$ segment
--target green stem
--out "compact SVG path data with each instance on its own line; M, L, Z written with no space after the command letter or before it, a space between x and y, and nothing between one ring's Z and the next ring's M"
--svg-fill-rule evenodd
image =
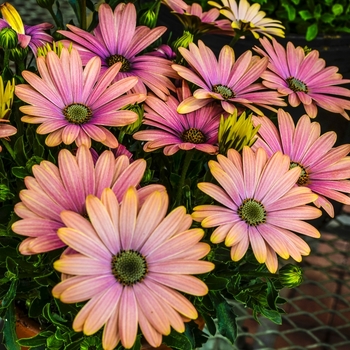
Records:
M86 0L81 0L80 3L80 9L81 25L81 29L86 30L87 25L86 5Z
M6 139L1 139L1 141L5 147L8 152L16 163L18 165L20 164L17 162L15 153L8 141L4 140Z
M278 278L278 274L269 273L267 272L252 271L250 272L244 272L239 274L242 276L246 276L261 277L274 278Z
M3 67L3 71L7 71L5 70L9 67L9 63L10 51L6 49L4 51Z
M241 36L240 34L236 33L234 37L232 39L229 45L229 46L233 48L236 43L237 43Z
M187 173L190 164L194 155L194 151L192 150L190 151L186 151L185 159L184 160L182 169L181 174L180 180L178 184L176 196L176 205L181 205L182 195L183 188L184 186Z
M53 10L52 5L51 7L47 7L48 10L55 23L57 28L62 28L62 24L58 19L56 15Z

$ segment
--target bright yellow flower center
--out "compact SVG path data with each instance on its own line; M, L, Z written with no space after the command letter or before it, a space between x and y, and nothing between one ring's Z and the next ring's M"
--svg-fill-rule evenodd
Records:
M194 128L190 128L182 133L181 138L183 142L198 144L200 144L205 143L206 139L205 135L198 129Z
M250 226L257 226L262 223L266 222L266 211L262 203L254 199L248 198L243 201L243 202L238 209L238 213L239 217L243 220Z
M119 283L125 286L130 286L135 284L143 280L146 275L148 271L147 264L146 260L143 255L136 251L132 250L121 250L117 255L113 256L112 261L112 272L116 279Z
M87 122L91 119L92 115L92 110L87 106L83 104L79 103L75 103L68 105L63 109L63 113L67 121L73 124L81 125Z
M224 85L218 84L219 85L215 85L212 87L212 91L219 94L225 99L229 99L234 97L235 96L233 91L228 87Z
M121 55L116 54L110 56L106 59L107 65L110 67L114 64L118 62L121 62L122 64L120 71L121 72L126 72L130 71L131 65L130 67L130 63L125 57Z
M299 163L295 162L291 162L290 165L290 169L292 169L296 167L300 167L301 169L301 173L297 181L297 183L299 186L303 186L308 184L309 180L309 175L304 166L303 166Z
M296 78L292 77L290 77L286 79L286 80L288 84L288 87L295 92L303 92L307 93L308 92L308 88L306 84L300 80Z

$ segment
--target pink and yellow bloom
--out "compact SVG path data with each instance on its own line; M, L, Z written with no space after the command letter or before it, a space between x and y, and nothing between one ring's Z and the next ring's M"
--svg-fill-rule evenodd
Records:
M54 40L51 35L46 32L55 26L49 23L42 23L34 26L24 25L20 16L16 9L9 3L6 2L0 5L0 9L3 19L0 19L0 30L4 28L12 28L17 34L19 46L25 49L28 45L35 55L36 55L38 47L45 45L46 43L50 43Z
M292 42L288 42L286 49L273 38L271 43L267 38L260 39L263 49L255 47L255 51L265 57L269 58L268 69L262 74L263 84L267 87L278 91L283 95L287 95L289 104L293 107L297 107L302 103L308 116L314 119L317 115L317 106L334 113L339 113L348 120L350 118L345 110L350 108L350 100L341 97L350 97L350 90L336 85L350 83L350 79L342 79L342 75L338 73L338 67L333 66L327 67L324 59L320 59L318 50L313 50L306 54L302 47L295 47Z
M268 109L275 110L272 106L285 106L285 103L279 98L280 94L275 91L268 90L260 83L256 82L267 68L268 61L265 57L261 59L257 56L253 56L251 51L247 51L236 60L234 52L230 46L226 45L222 48L218 60L212 50L201 41L199 41L197 46L191 42L188 50L184 48L178 48L181 54L190 66L189 68L176 64L172 66L178 73L183 78L191 82L199 87L191 96L182 101L178 108L178 113L188 113L200 108L213 101L220 101L223 109L232 115L241 106L248 108L260 115L263 113L255 106L263 107Z
M25 178L26 189L20 192L21 201L14 206L15 213L22 219L12 224L12 229L15 233L28 237L20 245L19 249L22 254L27 255L46 252L66 246L57 235L57 229L64 226L59 213L65 210L71 210L82 215L86 215L85 200L89 194L100 196L104 188L111 188L120 202L128 187L139 185L146 167L145 159L139 159L130 164L128 157L124 155L115 158L112 151L105 151L100 155L95 164L93 154L85 145L79 147L75 156L65 148L60 151L58 157L58 166L46 160L42 161L39 165L34 165L32 169L34 177L30 176ZM153 190L164 188L158 184L141 188L140 196L145 197Z
M319 123L310 121L310 118L306 115L302 116L295 126L291 115L281 109L278 112L278 129L268 117L254 117L254 125L261 125L258 134L258 138L253 148L263 147L270 156L279 150L290 157L290 167L300 167L302 170L300 177L297 181L297 185L307 187L319 196L314 203L317 207L322 207L332 218L334 215L334 209L332 204L327 198L346 204L350 205L350 158L348 155L350 151L350 144L344 144L337 147L333 147L337 138L336 132L330 131L321 136L321 128Z
M294 232L317 238L321 235L316 228L304 221L314 219L320 216L322 212L318 209L305 204L316 201L317 197L308 187L296 187L295 184L300 176L301 170L298 166L290 170L290 158L280 152L276 152L269 158L266 151L262 148L258 148L255 153L250 147L244 146L242 156L236 151L232 149L228 151L227 157L221 155L217 155L217 161L209 161L209 167L212 174L220 186L206 182L197 184L200 189L219 203L219 205L201 205L194 208L193 219L201 222L203 227L216 227L210 238L213 243L225 242L226 246L231 247L231 258L235 261L240 260L246 253L250 245L258 263L265 263L270 272L275 273L279 267L276 253L284 259L291 257L297 261L301 261L303 255L309 255L310 247Z
M102 4L99 8L99 23L92 34L72 25L67 25L70 31L59 30L58 32L72 41L74 47L78 49L84 65L93 57L100 57L102 63L101 72L102 73L118 61L122 63L120 70L115 74L115 79L118 80L128 77L138 77L138 82L133 88L134 92L145 94L147 93L146 87L148 88L161 98L165 100L171 91L175 89L173 84L169 78L176 78L177 76L171 67L172 62L164 58L140 53L160 37L166 31L166 27L158 27L151 29L145 26L136 26L136 11L135 6L131 3L126 4L121 3L115 8L114 12L108 4ZM69 45L70 41L65 41Z
M272 19L265 17L266 15L265 11L260 11L260 4L256 3L250 5L247 0L240 0L237 4L237 0L221 0L222 5L213 1L208 1L209 4L220 9L220 13L226 17L231 21L231 25L234 31L241 35L251 32L256 39L260 37L260 34L267 36L271 39L273 35L281 37L284 37L284 27L279 20Z
M178 88L178 99L170 95L165 102L154 96L148 96L145 107L145 115L142 123L152 128L136 132L133 136L136 140L147 141L144 146L145 152L150 152L164 147L164 154L170 156L180 150L188 151L194 149L211 154L216 154L218 150L218 130L220 121L220 117L223 112L217 105L210 104L195 111L184 114L179 114L177 110L179 103L191 94L188 85L184 82L182 89Z
M124 94L137 84L138 79L134 77L129 77L112 84L114 78L121 68L121 63L113 65L100 77L101 63L98 57L92 58L86 65L84 69L78 51L73 48L70 52L63 47L59 57L54 51L49 51L45 57L41 56L37 58L37 64L40 77L29 71L25 71L21 74L29 84L21 84L16 86L15 93L22 101L29 104L19 108L26 115L20 120L33 124L41 124L37 129L38 134L49 134L45 141L48 146L56 146L62 143L68 145L75 142L77 146L84 144L90 147L92 139L114 149L119 144L116 138L105 126L119 127L133 123L138 118L135 112L123 109L128 105L143 101L147 96L140 94Z
M61 214L62 220L66 226L58 230L58 234L62 241L77 253L66 255L54 263L55 269L71 276L54 287L52 293L64 303L75 303L89 300L74 318L73 329L77 332L82 331L88 335L92 335L104 326L102 341L104 350L114 350L120 340L124 348L131 348L135 342L139 326L147 342L154 347L161 346L162 335L168 335L173 327L178 332L185 332L184 318L194 319L198 317L197 310L181 292L198 296L207 295L208 289L205 283L192 275L206 273L212 270L215 266L210 262L198 260L209 254L210 248L208 244L200 242L204 234L203 230L199 228L190 229L193 220L183 207L178 207L167 215L168 199L166 192L152 192L140 207L138 192L131 186L126 192L121 203L110 189L104 190L100 199L90 194L86 200L86 208L89 220L71 211L66 211Z

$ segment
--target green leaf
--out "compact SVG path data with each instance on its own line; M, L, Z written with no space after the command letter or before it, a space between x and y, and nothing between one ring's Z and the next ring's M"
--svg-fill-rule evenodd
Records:
M268 319L276 324L281 325L282 323L282 317L279 311L272 310L262 307L260 309L261 314Z
M301 18L305 21L309 20L309 19L313 18L313 16L310 11L306 10L303 10L298 12Z
M218 329L219 333L225 337L233 344L237 337L237 328L236 315L233 310L233 307L227 303L227 302L220 294L215 292L215 294L210 292L210 296L216 309L216 313Z
M279 295L278 291L275 287L273 283L269 280L267 280L267 299L268 305L271 309L276 311L278 310L277 301L279 297Z
M7 309L5 308L9 308L9 306L15 298L17 289L18 281L17 279L13 279L8 290L2 299L0 308Z
M21 166L17 166L19 167L13 167L11 170L13 175L18 178L20 179L24 179L26 176L30 175L25 167Z
M20 350L20 346L17 343L17 337L15 329L16 322L15 315L15 309L13 304L11 304L7 309L4 319L3 334L3 343L6 347L7 349L16 350Z
M23 134L22 136L18 137L16 141L14 146L14 150L16 157L16 161L21 163L24 164L28 158L26 152L25 148Z
M219 277L218 277L214 275L209 275L208 278L205 279L205 282L209 289L210 290L214 291L221 290L225 289L229 281L227 278Z
M322 15L320 19L323 23L327 23L328 24L332 23L335 18L335 16L329 13L326 13Z
M168 346L173 349L182 350L191 350L195 349L192 346L191 342L184 334L176 332L176 331L172 329L171 333L167 336L163 337L163 342Z
M294 21L296 17L296 10L294 6L287 4L283 4L282 6L284 7L288 15L288 20L290 21Z
M292 0L292 1L295 5L299 5L300 1L301 0Z
M318 3L315 7L313 14L314 14L314 18L317 20L321 17L322 9L321 5L319 4Z
M9 272L13 275L16 276L18 275L18 265L11 257L7 256L6 259L6 267L8 271Z
M216 326L214 321L212 317L211 317L205 313L203 313L202 316L205 322L206 328L212 336L216 334Z
M338 16L342 14L344 9L343 10L343 6L340 4L334 4L332 7L332 11L335 16Z
M313 40L317 35L318 33L318 25L319 24L315 23L309 26L308 26L306 34L306 40L309 41Z
M40 333L35 336L30 338L23 338L17 341L17 342L19 345L29 347L42 346L46 344L46 340L47 338L42 336L41 333Z

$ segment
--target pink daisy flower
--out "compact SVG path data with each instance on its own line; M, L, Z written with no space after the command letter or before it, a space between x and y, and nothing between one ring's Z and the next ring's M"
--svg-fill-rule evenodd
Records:
M268 117L253 117L254 125L261 125L257 136L259 136L253 148L263 147L269 156L278 151L282 152L290 157L290 167L294 167L299 166L302 170L301 175L297 181L297 185L307 187L317 194L318 198L314 202L317 207L321 207L332 217L334 217L334 209L332 204L327 198L346 204L350 204L350 180L350 158L348 155L350 151L350 144L345 144L337 147L333 147L337 138L336 132L331 131L321 135L321 131L320 124L316 122L311 122L307 115L302 116L298 121L296 127L290 114L280 109L278 112L278 129Z
M49 134L45 141L48 146L56 146L63 143L68 145L75 142L77 146L84 144L90 147L92 139L114 149L119 145L115 136L103 126L124 126L132 123L138 119L136 112L123 109L130 104L143 101L147 96L138 94L124 94L137 84L137 77L129 77L112 84L113 79L121 67L120 63L116 64L110 68L100 77L101 63L99 57L91 58L84 70L78 51L73 48L70 53L67 48L63 48L60 57L53 51L49 51L46 57L42 56L37 58L37 64L40 77L29 71L25 71L21 74L29 84L21 84L16 86L15 91L16 96L30 105L19 107L24 114L21 121L33 124L41 124L37 129L37 134Z
M89 220L74 212L66 211L61 214L62 219L67 227L59 229L58 236L77 253L66 255L53 264L56 270L72 276L54 287L51 293L65 303L75 303L89 300L74 318L73 329L77 332L81 331L90 336L104 326L102 341L104 350L114 350L120 340L124 348L131 348L135 342L139 326L145 338L152 347L161 346L162 335L169 335L172 326L177 332L184 332L185 328L183 318L195 319L199 316L194 306L180 292L200 296L204 295L209 291L204 282L191 275L206 273L212 270L215 266L210 262L198 260L208 255L211 246L200 241L204 234L203 230L199 228L190 229L192 220L183 206L176 208L166 216L168 208L168 195L164 192L153 192L140 207L139 196L134 188L130 187L125 194L121 204L110 189L104 190L100 199L90 194L85 201Z
M34 177L30 176L25 178L26 189L20 192L21 201L15 205L15 213L22 219L12 224L12 229L15 233L28 237L20 245L19 249L22 254L27 255L45 252L66 246L57 235L57 229L63 226L60 214L63 210L71 210L82 215L86 214L85 201L87 195L92 194L100 196L104 188L108 187L113 190L120 201L129 186L137 186L142 179L146 165L146 161L142 159L137 160L130 164L128 157L124 155L115 158L112 151L104 151L94 165L93 155L85 145L79 147L75 156L66 149L60 151L58 157L58 166L45 160L38 165L34 165L32 169ZM150 192L164 187L151 185L140 189L142 198L146 197Z
M240 105L250 109L261 116L262 112L254 106L256 105L276 111L271 105L280 106L286 105L279 97L280 95L275 91L266 91L265 87L260 83L256 83L267 67L268 61L266 58L261 59L257 56L252 56L251 51L247 51L243 54L235 62L235 55L233 50L230 46L226 45L222 48L218 60L212 50L199 40L198 46L192 43L189 46L189 50L182 48L178 48L181 54L190 66L189 68L176 64L172 66L178 73L183 78L191 82L200 87L200 88L194 91L193 95L184 100L178 107L178 113L188 113L200 108L213 101L220 101L223 109L232 115L237 109L236 105Z
M317 117L317 106L334 113L339 113L348 120L350 118L345 110L350 108L350 101L341 97L350 97L350 90L336 85L350 83L350 79L342 79L342 75L338 73L338 67L332 66L326 67L325 60L319 58L319 53L316 49L306 54L302 47L295 47L292 42L288 42L286 49L273 38L271 43L267 38L260 39L263 49L255 47L255 51L270 60L267 70L261 76L266 87L276 90L284 95L288 95L288 102L293 107L297 107L301 102L310 118Z
M164 147L163 151L165 155L170 156L180 150L189 150L194 149L211 154L216 154L218 150L218 131L222 109L212 104L203 107L193 112L185 114L179 114L177 110L179 103L191 94L188 85L184 82L182 89L178 89L178 99L170 95L168 100L164 102L155 96L148 96L145 105L145 115L142 123L153 128L136 132L133 136L136 140L147 141L144 146L145 152L150 152Z
M203 227L216 227L210 238L213 243L225 242L226 246L231 247L231 258L235 261L240 260L246 253L250 244L258 263L265 263L270 272L275 273L279 267L276 253L284 259L291 257L297 261L301 261L303 255L309 255L310 247L298 236L291 231L318 238L320 234L317 229L302 220L310 220L319 217L322 212L314 207L305 204L315 201L317 197L309 188L294 186L301 173L299 166L289 170L290 164L289 157L277 151L270 159L263 148L259 148L255 152L245 145L242 156L236 150L230 149L226 158L223 154L217 156L218 161L209 161L209 167L212 174L220 186L210 183L199 183L198 187L204 192L215 199L221 205L201 205L194 208L193 219L201 222Z
M174 90L174 86L168 77L176 78L177 76L171 67L172 62L164 58L139 53L156 41L166 31L166 27L159 27L152 29L145 26L136 26L136 11L135 6L131 3L126 4L120 3L113 12L111 8L108 4L102 4L99 8L99 24L92 34L72 25L67 25L70 31L59 30L58 32L72 41L74 46L79 50L84 65L93 57L97 56L101 58L102 64L101 73L118 61L122 63L121 69L116 75L115 79L118 80L127 77L135 76L139 78L138 83L133 87L133 91L139 93L146 94L146 86L162 99L166 99L169 94L169 90Z

